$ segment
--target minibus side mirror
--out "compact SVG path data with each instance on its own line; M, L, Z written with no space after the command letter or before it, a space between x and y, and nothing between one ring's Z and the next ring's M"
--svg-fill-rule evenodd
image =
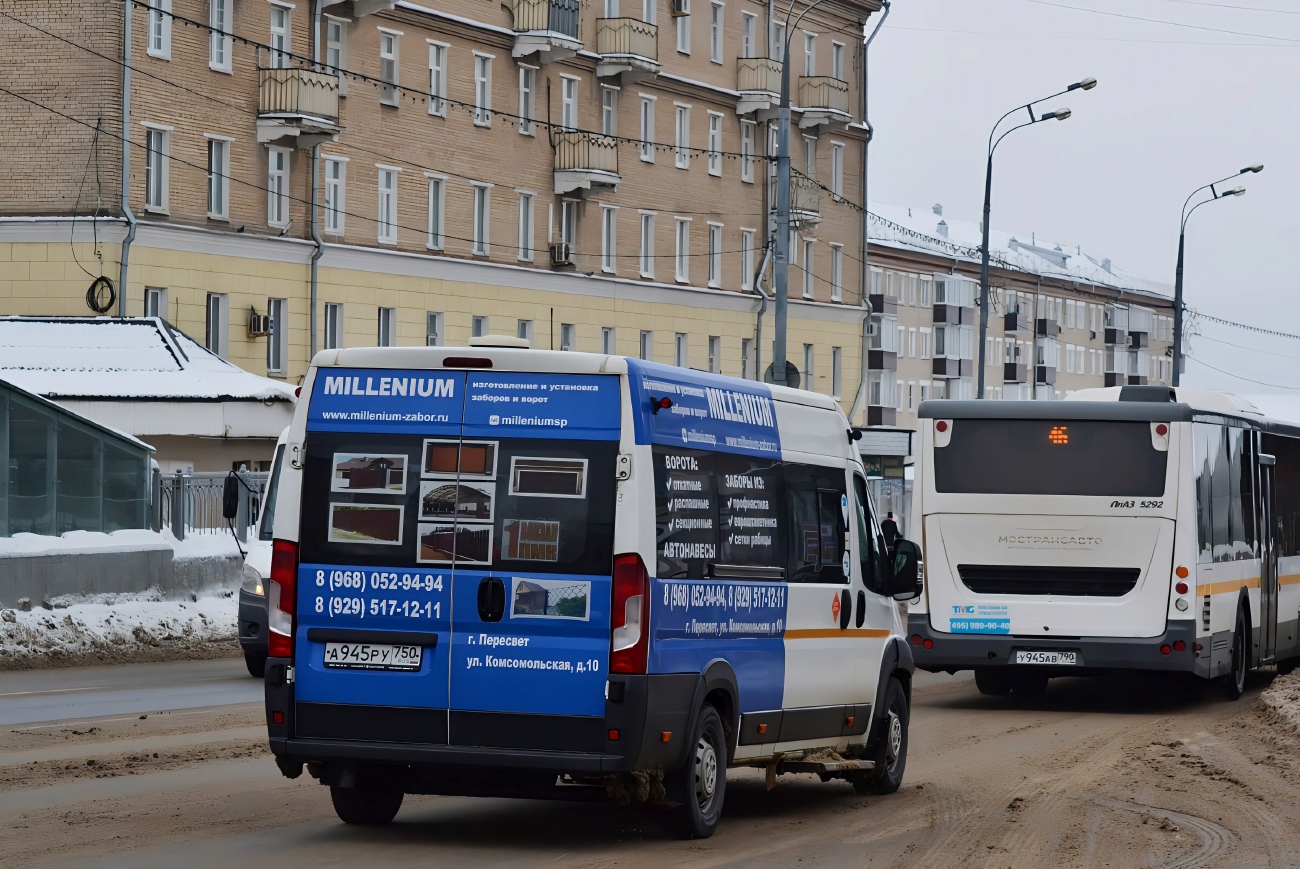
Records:
M890 575L888 579L889 592L895 600L905 601L913 599L921 593L920 564L921 553L918 545L901 537L895 541L891 563Z

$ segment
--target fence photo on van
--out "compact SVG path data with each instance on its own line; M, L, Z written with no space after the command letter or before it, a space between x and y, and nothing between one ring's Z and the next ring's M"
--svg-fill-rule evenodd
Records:
M389 545L400 545L402 541L404 510L403 505L331 504L328 540L335 542L366 543Z
M403 455L369 455L342 453L334 455L334 474L331 487L332 491L356 494L385 494L400 495L405 493L406 467L407 457Z

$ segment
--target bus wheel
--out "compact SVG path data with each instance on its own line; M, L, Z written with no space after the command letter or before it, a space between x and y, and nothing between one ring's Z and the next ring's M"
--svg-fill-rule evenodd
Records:
M976 668L974 672L976 686L980 693L987 696L1007 696L1011 694L1013 685L1012 675L1003 668Z
M1237 615L1232 644L1230 673L1222 677L1221 687L1228 700L1237 700L1244 694L1248 664L1247 635L1247 624L1244 611L1239 608Z
M885 696L885 716L877 725L879 732L876 737L875 750L870 755L876 766L850 779L857 794L862 795L895 793L899 788L905 772L908 738L909 712L905 690L896 678L890 677Z
M401 806L404 795L403 791L395 787L359 780L355 786L348 788L330 787L332 803L339 819L348 824L371 826L380 826L388 824L393 820Z
M1295 671L1300 664L1300 658L1291 658L1279 660L1276 665L1278 674L1283 676L1288 675Z
M708 838L713 834L719 821L725 796L726 784L726 770L728 754L722 721L714 706L706 703L701 709L694 731L688 744L687 758L683 766L668 782L668 799L677 804L671 815L673 832L684 839Z

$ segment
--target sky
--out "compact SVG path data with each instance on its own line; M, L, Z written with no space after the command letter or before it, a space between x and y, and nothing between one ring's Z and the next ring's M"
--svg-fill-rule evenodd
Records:
M1187 223L1184 281L1186 305L1206 315L1300 336L1300 271L1293 261L1298 225L1300 115L1291 110L1300 87L1300 4L1292 0L894 0L888 19L870 47L869 116L877 134L870 157L869 196L875 201L926 209L939 202L950 217L978 221L982 207L985 158L990 127L1005 112L1092 75L1099 86L1044 102L1039 111L1068 106L1074 115L1014 132L996 151L992 203L993 227L1062 244L1076 244L1134 275L1174 284L1180 210L1191 191L1258 162L1266 169L1230 181L1248 192L1200 207ZM1300 408L1300 342L1219 324L1193 317L1183 386L1295 396Z

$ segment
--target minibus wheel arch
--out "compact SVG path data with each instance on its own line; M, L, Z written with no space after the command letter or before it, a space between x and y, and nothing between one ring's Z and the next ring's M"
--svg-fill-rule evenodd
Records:
M738 684L734 671L729 663L722 659L714 659L705 666L697 683L686 733L692 733L705 702L713 705L722 720L727 744L727 764L733 760L737 741L739 698Z

